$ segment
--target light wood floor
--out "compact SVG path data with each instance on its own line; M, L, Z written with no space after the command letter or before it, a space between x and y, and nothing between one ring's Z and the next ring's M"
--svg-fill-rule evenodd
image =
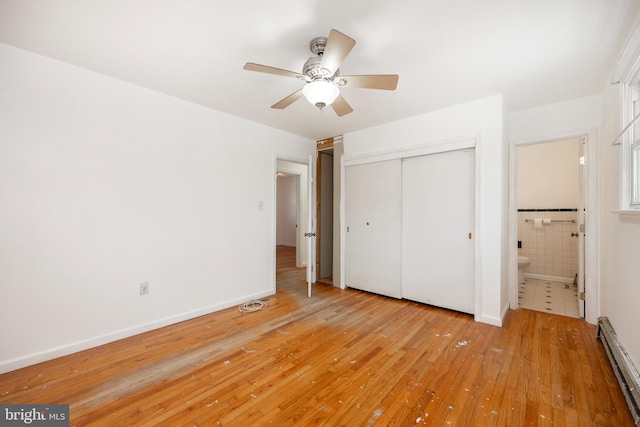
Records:
M296 247L280 246L276 246L276 270L277 274L285 270L294 269L296 268Z
M307 298L303 270L287 267L278 269L278 293L267 300L267 309L247 314L233 308L0 376L0 403L66 403L71 405L71 425L168 426L257 426L261 425L396 426L429 425L476 426L632 426L632 420L600 342L595 339L596 328L576 319L522 309L509 312L503 329L474 322L471 316L401 300L390 299L358 291L315 285L313 298Z

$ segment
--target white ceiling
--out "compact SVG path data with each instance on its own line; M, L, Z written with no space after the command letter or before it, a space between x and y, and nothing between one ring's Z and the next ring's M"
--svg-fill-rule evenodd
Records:
M24 49L144 87L312 139L338 135L500 93L504 94L508 109L514 111L600 93L640 6L640 0L321 0L0 0L0 42ZM327 36L332 27L355 39L357 44L340 68L341 74L400 74L397 91L342 89L342 93L355 111L339 119L331 109L321 112L302 99L285 110L272 110L271 105L303 86L295 79L242 70L247 61L299 72L310 53L307 43L316 36Z

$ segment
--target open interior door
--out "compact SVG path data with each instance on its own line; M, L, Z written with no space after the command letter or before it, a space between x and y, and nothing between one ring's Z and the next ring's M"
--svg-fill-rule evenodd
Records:
M309 157L307 186L308 184L307 195L308 208L307 211L307 232L304 234L307 239L307 266L306 270L308 289L308 297L311 297L312 291L312 285L316 280L315 276L316 274L314 267L316 258L316 234L314 217L315 211L315 178L313 161L315 156L311 155Z
M577 232L578 238L578 273L577 280L578 302L578 309L580 318L585 318L585 232L585 225L587 219L585 214L586 182L586 167L588 167L586 161L586 137L581 137L579 143L579 176L578 217L578 228Z

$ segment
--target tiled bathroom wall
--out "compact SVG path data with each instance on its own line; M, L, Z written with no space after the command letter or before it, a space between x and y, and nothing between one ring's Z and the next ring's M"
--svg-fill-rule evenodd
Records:
M539 209L529 209L525 210L518 210L518 240L522 242L522 247L518 250L518 254L529 257L531 261L530 265L525 269L525 273L541 275L573 280L578 271L578 238L571 236L571 233L577 233L579 228L577 209L555 209L551 210ZM557 220L575 220L575 223L565 222L558 222L547 224L543 224L541 228L535 229L534 218Z

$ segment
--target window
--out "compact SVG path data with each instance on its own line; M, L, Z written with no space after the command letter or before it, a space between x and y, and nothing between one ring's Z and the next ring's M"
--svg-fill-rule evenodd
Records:
M620 213L640 215L640 22L636 22L619 57L611 77L611 84L620 83L620 115L622 131L613 143L615 145L620 145L621 167L620 184Z
M623 122L625 126L630 124L635 118L636 120L622 137L620 142L621 146L621 204L620 208L623 210L640 210L640 119L636 119L640 114L640 73L637 72L631 81L622 85L623 92L622 97L622 106Z
M632 178L631 179L631 206L635 208L640 207L640 137L638 137L633 143L631 147L632 166L631 169Z

